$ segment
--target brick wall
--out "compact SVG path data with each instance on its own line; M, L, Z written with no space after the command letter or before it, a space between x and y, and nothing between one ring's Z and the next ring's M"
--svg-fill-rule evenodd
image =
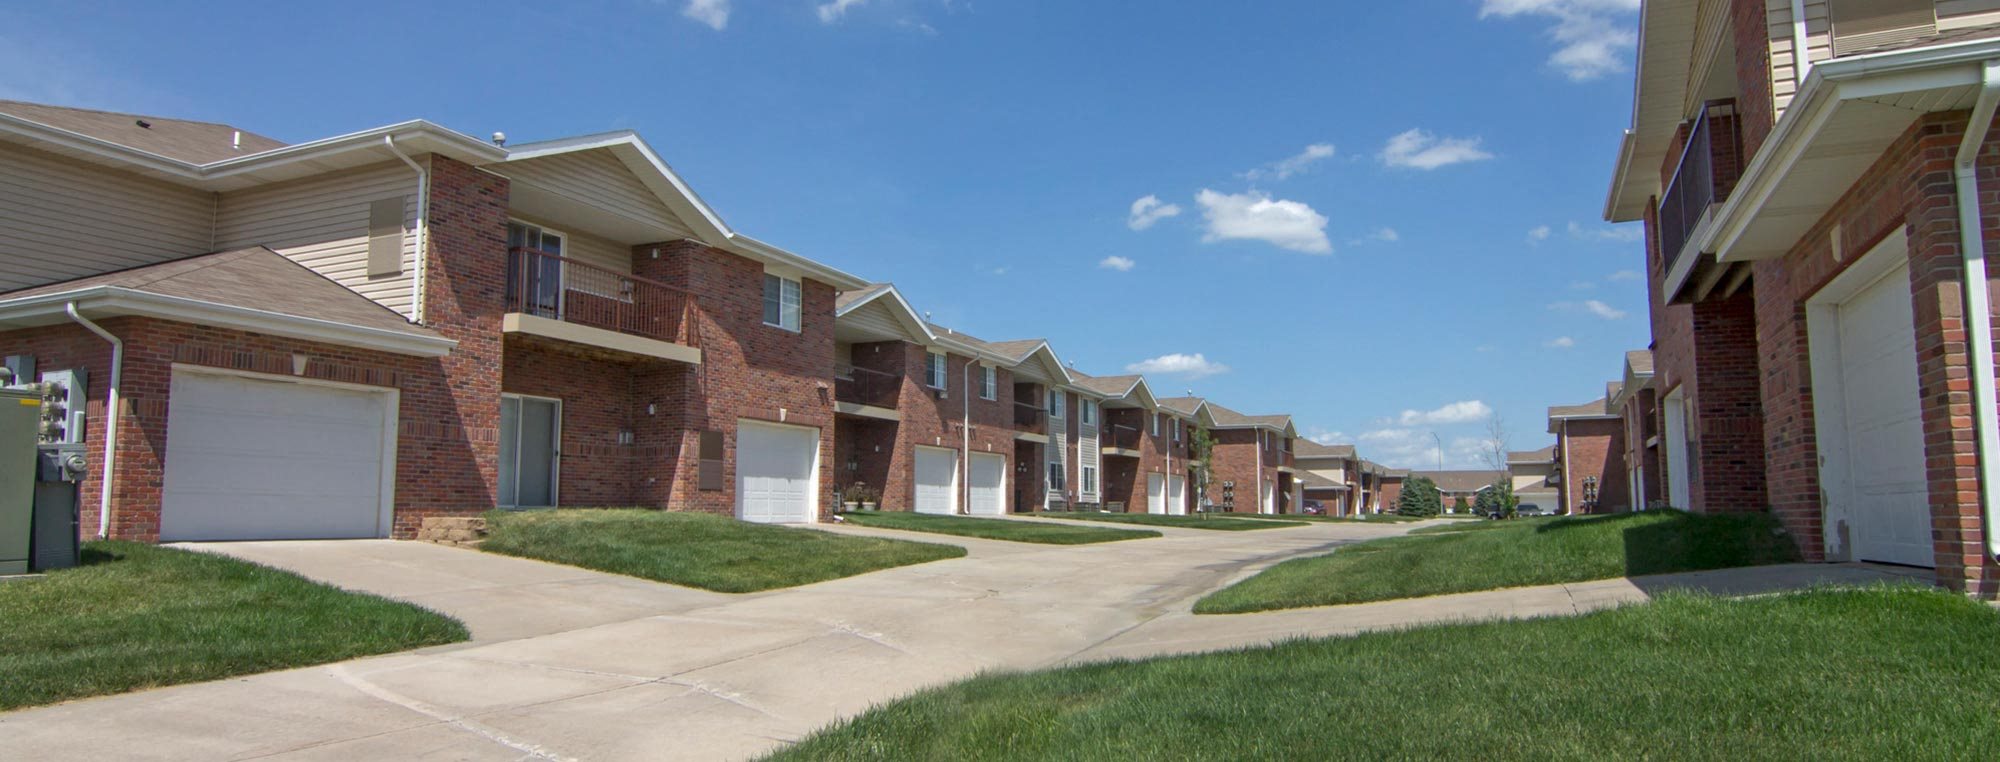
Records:
M1624 454L1625 436L1623 421L1619 418L1566 420L1562 422L1557 447L1563 451L1563 475L1559 489L1565 508L1572 513L1605 513L1631 510L1629 482ZM1597 479L1597 500L1594 508L1586 508L1584 497L1584 481L1587 477Z
M858 345L853 349L859 366L864 355L882 357L881 362L900 361L896 368L876 368L902 374L902 388L899 398L900 423L896 423L894 445L889 455L883 482L883 509L888 510L912 510L915 506L915 454L918 446L962 451L966 442L964 422L969 412L971 424L970 439L972 452L1000 455L1008 460L1007 474L1013 479L1014 386L1010 370L996 370L995 399L987 400L978 396L980 366L964 355L946 354L945 398L939 398L939 390L927 386L927 348L906 342L885 342L878 345ZM962 483L966 463L961 453L959 466Z
M1276 468L1267 456L1263 461L1261 472L1259 468L1258 435L1261 429L1224 429L1212 431L1214 443L1211 459L1212 497L1220 506L1223 502L1223 482L1235 482L1233 513L1258 513L1261 505L1260 479L1275 483Z
M441 510L397 516L398 531L414 531L424 515L441 515L494 506L496 496L500 389L504 351L501 331L506 280L506 229L510 187L508 180L447 158L430 157L430 174L426 237L428 252L423 323L459 344L439 364L446 380L447 397L425 407L405 410L403 420L436 427L433 436L448 443L456 461L436 467L424 489L434 495Z
M642 448L636 441L637 422L646 416L639 379L641 369L632 363L591 356L517 336L506 342L502 384L503 392L562 399L559 500L565 506L665 506L650 500L645 479L660 477L654 466L666 460L664 446L653 437ZM620 442L620 433L635 432L633 443Z

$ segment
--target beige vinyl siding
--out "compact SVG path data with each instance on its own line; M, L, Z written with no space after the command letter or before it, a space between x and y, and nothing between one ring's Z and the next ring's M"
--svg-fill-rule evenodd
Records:
M559 222L517 213L510 213L513 219L530 224L561 236L564 243L564 257L627 275L632 272L632 250L629 246L591 234L577 231L566 227Z
M893 312L881 298L857 310L840 317L840 321L861 330L878 335L903 335L907 330L902 323L895 318Z
M694 238L695 234L644 184L617 158L608 150L592 150L503 163L486 168L511 179L515 183L524 183L578 202L601 208L624 217L670 229L674 237Z
M1797 65L1794 52L1791 0L1766 0L1774 102L1778 116L1788 106L1797 89ZM2000 0L1940 0L1936 5L1938 31L1942 33L2000 24ZM1803 3L1807 30L1807 61L1816 63L1832 58L1831 24L1826 0L1807 0Z
M415 258L416 175L405 164L391 162L279 184L223 194L216 216L217 248L224 250L262 245L272 249L389 308L410 317ZM405 230L402 272L373 278L366 274L371 203L378 199L397 197L405 199Z
M213 195L11 144L0 144L0 262L0 291L13 290L205 253L213 249L210 225L216 209Z
M1975 27L2000 24L2000 0L1941 0L1936 3L1938 28L1940 32L1945 32Z

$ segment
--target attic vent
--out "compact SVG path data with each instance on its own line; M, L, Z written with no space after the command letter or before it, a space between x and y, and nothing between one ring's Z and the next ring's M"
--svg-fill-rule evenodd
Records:
M1926 38L1936 34L1936 3L1932 0L1828 0L1828 12L1832 30L1832 52L1836 57L1854 54L1876 48Z
M135 124L139 127L147 129L150 129L152 125L148 122L142 119L138 119L140 120L135 120Z

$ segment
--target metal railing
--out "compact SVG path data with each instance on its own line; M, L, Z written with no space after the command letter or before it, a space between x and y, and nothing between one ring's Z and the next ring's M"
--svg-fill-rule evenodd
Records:
M1733 176L1718 183L1718 169L1733 172L1740 171L1741 140L1734 118L1730 118L1723 127L1728 133L1717 136L1714 117L1733 117L1734 102L1715 102L1704 106L1689 132L1674 174L1659 202L1658 225L1660 251L1667 270L1671 272L1684 255L1695 230L1712 207L1727 200L1726 184L1733 184Z
M1029 403L1015 402L1014 422L1017 429L1025 432L1039 434L1046 434L1048 421L1046 411Z
M508 258L506 308L510 311L669 342L688 343L682 331L695 304L693 295L676 287L532 249L512 248Z
M1128 450L1136 450L1140 448L1142 433L1140 428L1118 424L1114 424L1104 428L1101 434L1101 447Z
M836 380L835 389L837 401L894 409L898 404L903 378L900 374L859 367L846 363L837 363L835 373Z

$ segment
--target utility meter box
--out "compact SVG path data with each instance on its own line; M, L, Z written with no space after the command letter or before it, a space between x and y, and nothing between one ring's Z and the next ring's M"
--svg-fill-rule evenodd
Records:
M28 571L39 455L37 451L38 433L42 419L42 394L37 390L0 389L0 574L22 574Z

